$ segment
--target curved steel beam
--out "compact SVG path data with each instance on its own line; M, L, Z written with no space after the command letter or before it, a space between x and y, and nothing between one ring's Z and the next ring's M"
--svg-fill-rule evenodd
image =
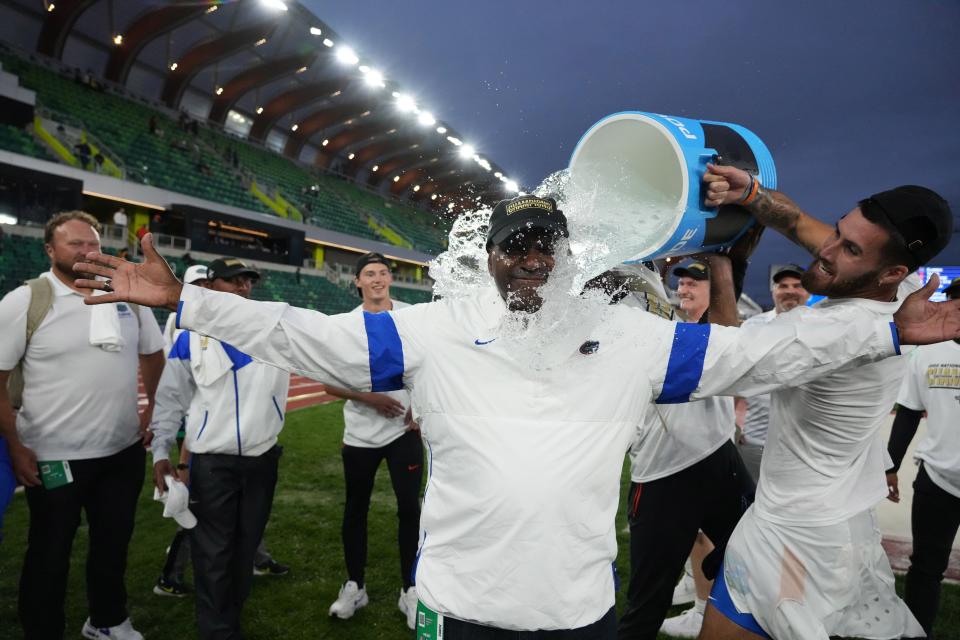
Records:
M79 18L97 0L64 0L55 4L55 10L47 12L38 38L37 47L38 52L57 59L61 59L68 36L74 25Z
M208 6L201 3L179 3L145 11L132 21L122 32L123 38L122 44L113 48L106 66L105 77L119 84L125 84L138 55L151 42L191 20L204 14Z
M177 70L168 72L160 99L171 108L177 108L181 98L193 78L204 69L254 44L261 39L269 37L278 26L276 19L255 24L242 29L225 33L204 41L187 51L177 62Z
M287 114L298 110L311 103L321 99L331 97L335 93L344 89L349 79L342 77L338 77L313 83L287 91L274 97L263 106L263 110L255 119L250 131L249 138L256 141L263 142L278 120Z
M305 117L298 124L297 131L289 133L284 151L285 155L292 158L298 158L303 147L306 143L316 132L360 115L369 108L369 103L365 101L354 101L332 107L319 110ZM323 154L323 148L318 156L318 161Z
M233 77L222 86L223 90L221 94L215 97L208 119L219 124L223 124L231 108L249 91L296 72L301 68L310 66L315 60L318 52L312 51L303 54L274 59L256 67L248 69Z

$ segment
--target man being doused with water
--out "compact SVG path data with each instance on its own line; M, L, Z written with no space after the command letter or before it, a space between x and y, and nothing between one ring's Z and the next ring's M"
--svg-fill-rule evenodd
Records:
M442 624L444 638L529 638L599 639L615 638L615 525L623 457L650 402L675 403L711 396L766 392L785 383L799 384L850 364L863 364L896 355L899 343L930 343L960 336L960 302L928 303L931 286L908 300L896 315L849 321L811 321L796 327L759 327L749 333L735 328L677 323L572 291L567 221L552 199L523 196L497 204L491 216L486 241L491 286L468 298L453 298L382 313L328 315L275 302L255 302L179 283L146 235L144 264L134 264L92 252L78 270L107 280L85 280L83 285L106 291L88 302L127 300L177 310L179 325L229 342L261 361L344 387L376 392L407 388L418 411L430 466L424 499L416 578L419 600L418 635L433 638Z

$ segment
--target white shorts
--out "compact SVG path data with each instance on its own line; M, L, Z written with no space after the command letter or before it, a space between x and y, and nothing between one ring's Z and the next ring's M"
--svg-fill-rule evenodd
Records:
M874 511L867 510L841 523L816 527L785 526L761 519L752 505L740 521L729 541L724 559L724 576L731 599L738 612L750 613L767 633L778 640L828 640L830 636L855 637L873 640L925 636L924 631L895 591L893 574L883 549Z

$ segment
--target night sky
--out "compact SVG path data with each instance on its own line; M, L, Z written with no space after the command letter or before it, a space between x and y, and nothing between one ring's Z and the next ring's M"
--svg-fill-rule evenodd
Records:
M862 197L901 184L921 184L940 192L960 216L960 1L891 0L791 3L753 1L703 2L488 0L483 2L410 0L355 3L303 0L363 58L416 97L419 105L446 121L528 190L554 170L564 168L581 133L605 114L632 109L737 123L754 130L769 146L777 165L780 189L798 201L805 210L832 223ZM809 256L776 234L768 231L755 255L745 290L761 304L771 303L766 287L767 264L788 261L809 262ZM960 233L935 263L960 265Z

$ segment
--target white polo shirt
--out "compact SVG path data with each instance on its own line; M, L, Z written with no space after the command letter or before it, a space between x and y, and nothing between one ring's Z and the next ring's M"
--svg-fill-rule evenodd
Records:
M89 329L92 307L84 304L82 295L67 286L51 273L42 274L53 283L53 303L43 321L26 346L26 317L31 295L29 287L21 286L0 300L0 326L3 330L0 346L0 370L10 371L23 358L24 389L21 409L17 416L18 435L23 444L33 450L39 460L76 460L110 456L133 444L139 437L137 401L138 355L162 351L163 341L159 327L150 309L141 306L139 323L128 304L117 303L121 329L125 344L121 350L112 352L89 344Z
M925 435L916 447L915 460L922 460L929 476L936 485L953 496L960 497L960 345L953 341L919 347L908 358L907 371L896 402L914 411L927 411L927 426Z
M343 408L345 426L343 440L345 445L368 448L377 448L385 446L398 439L406 432L405 415L389 418L382 415L369 405L359 402L347 400ZM406 408L410 408L410 393L404 389L380 392L399 401ZM409 306L409 304L392 299L393 311ZM364 314L361 305L354 309L352 313Z

